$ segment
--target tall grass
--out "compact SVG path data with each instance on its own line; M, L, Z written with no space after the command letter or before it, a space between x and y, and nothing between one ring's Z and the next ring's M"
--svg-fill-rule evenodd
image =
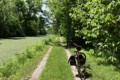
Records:
M21 51L25 51L27 47L29 47L39 42L40 40L50 37L49 35L47 36L43 36L29 37L13 37L6 39L1 39L0 37L0 64L5 63L3 62L7 62L7 60L8 60L17 53L17 54L23 52Z
M73 76L69 65L68 63L66 54L64 50L60 45L60 43L59 45L57 40L55 44L57 46L54 46L52 52L51 52L46 65L45 68L42 73L39 79L40 80L73 80Z
M0 80L20 80L22 77L24 80L25 76L27 76L32 70L33 69L34 69L38 61L42 59L40 58L42 58L44 54L47 50L49 47L48 43L49 45L52 41L53 40L49 38L44 40L43 40L38 43L35 45L26 49L25 51L20 54L18 54L7 63L6 63L1 66L0 67ZM47 45L46 43L47 40Z
M106 60L102 57L96 57L90 54L93 54L93 50L91 48L89 51L82 49L81 52L85 53L87 57L86 64L87 67L89 65L91 69L86 68L88 69L86 70L87 72L90 76L89 77L88 76L89 80L120 80L120 67L119 63L118 66L111 64L110 64L104 61ZM74 52L75 48L72 48L70 50L72 54Z
M87 58L85 66L87 67L86 72L87 72L89 76L87 76L88 80L120 80L120 64L117 65L117 66L113 64L112 64L105 60L105 58L101 56L97 56L97 57L92 54L96 54L94 53L94 49L86 50L87 49L82 49L81 52L85 53ZM73 48L69 48L69 49L72 54L76 54L73 52L77 49ZM61 38L65 41L64 37ZM89 69L90 68L92 69Z

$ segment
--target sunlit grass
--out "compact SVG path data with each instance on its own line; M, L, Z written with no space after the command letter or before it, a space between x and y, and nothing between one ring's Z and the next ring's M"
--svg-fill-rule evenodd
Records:
M39 79L40 80L73 80L73 76L69 65L68 62L67 57L64 50L60 45L56 45L55 47L54 45L52 52L51 52L46 65L45 68L42 73Z
M44 38L46 37L44 36L40 36L36 37L16 37L9 39L0 39L0 63L4 62L9 59L15 54L20 53L26 49L28 47L33 46L31 45L35 44L40 41Z
M107 63L109 64L103 63L102 63L104 60L105 59L101 57L97 57L90 55L92 51L93 50L88 51L83 49L80 51L83 52L86 54L87 58L86 65L91 65L89 66L93 69L87 69L87 72L91 75L93 75L87 79L92 80L120 80L120 69L118 68L114 65ZM74 48L69 49L71 52L72 54L75 49L76 48Z
M51 40L51 38L47 38L47 39L42 40L36 44L28 48L23 52L14 56L14 58L12 58L7 62L4 64L0 66L0 80L21 80L22 77L22 80L27 80L24 78L28 78L25 76L29 75L36 66L38 62L39 61L41 60L43 56L46 52L50 45L47 45L52 43L52 41L53 37Z

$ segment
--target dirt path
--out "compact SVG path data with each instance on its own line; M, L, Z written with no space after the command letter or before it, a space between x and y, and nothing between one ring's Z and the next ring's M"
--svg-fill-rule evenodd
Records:
M38 80L39 77L42 71L43 70L46 63L49 55L53 47L54 46L51 46L41 61L37 67L34 71L29 79L30 80ZM75 76L78 74L78 73L75 66L71 66L71 69L74 76L74 80L80 80L80 78ZM68 59L71 55L68 49L65 49L65 53L66 52ZM60 37L61 44L63 45L65 44L62 44L62 39Z
M77 70L75 66L71 66L71 68L74 78L74 80L82 80L78 77L75 76L78 74ZM68 58L69 60L69 58L71 55L71 54L68 49L64 48ZM62 42L62 38L60 38L61 45L64 46L64 44Z
M39 77L42 71L43 70L46 63L49 55L53 47L54 46L51 46L41 61L37 67L32 74L29 80L38 80Z

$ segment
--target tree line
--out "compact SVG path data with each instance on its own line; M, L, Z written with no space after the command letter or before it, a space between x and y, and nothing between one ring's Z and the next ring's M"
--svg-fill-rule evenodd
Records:
M120 50L120 12L120 1L118 0L61 0L47 0L47 3L46 3L50 9L51 20L53 21L52 24L54 32L54 33L58 33L65 36L68 41L71 36L77 36L83 38L81 39L85 39L85 43L87 44L91 43L93 46L95 50L93 54L97 56L101 56L105 57L106 60L112 62L119 62L118 60L120 53L119 54Z
M39 15L39 13L45 14L43 13L45 12L41 9L42 7L42 0L0 0L0 37L5 37L22 36L32 36L42 34L46 34L45 26L46 20L43 16Z

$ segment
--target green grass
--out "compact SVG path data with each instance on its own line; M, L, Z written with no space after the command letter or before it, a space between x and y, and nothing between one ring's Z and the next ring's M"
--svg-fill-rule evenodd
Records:
M67 59L67 57L64 50L60 45L57 45L53 47L52 52L51 52L46 65L45 68L42 73L39 79L40 80L73 80L73 76L69 65Z
M49 44L53 41L49 38L48 38L44 40L42 40L38 43L35 45L28 48L23 52L20 54L15 55L17 56L13 56L15 57L10 59L12 60L10 60L6 63L0 66L0 80L20 80L22 77L22 80L24 80L27 75L29 75L36 66L37 62L41 60L43 56L46 52L49 46L48 44Z
M9 39L0 39L0 64L6 61L7 60L8 60L14 55L20 53L26 49L28 47L33 46L31 45L35 44L40 41L44 38L48 36L38 36L36 37L13 37Z
M100 57L97 57L90 55L93 51L91 50L89 51L83 50L80 51L83 52L86 54L87 58L87 60L86 65L90 65L90 67L94 70L88 69L87 68L87 72L93 76L89 77L89 80L120 80L120 69L118 68L114 65L110 64L106 62L105 64L104 62L104 58ZM70 50L72 54L73 52L75 49L76 48L71 48Z

